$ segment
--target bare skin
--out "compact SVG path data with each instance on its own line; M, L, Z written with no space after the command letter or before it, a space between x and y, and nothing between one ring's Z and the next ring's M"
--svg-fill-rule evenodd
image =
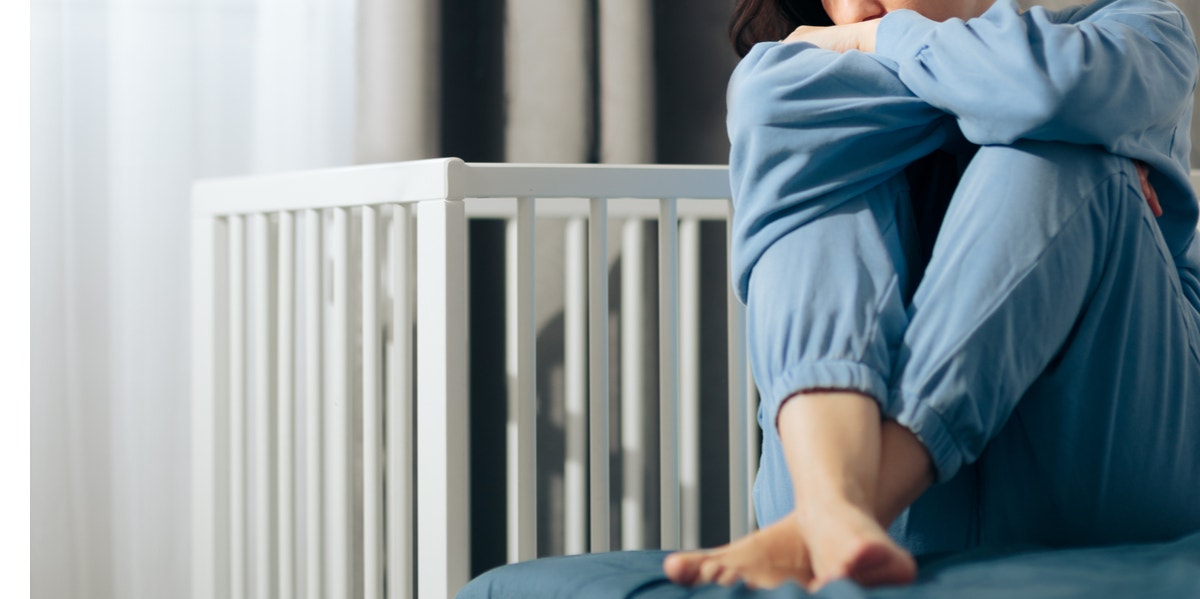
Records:
M670 580L687 585L714 583L729 585L741 581L752 587L772 588L792 579L812 591L838 578L850 578L865 586L908 583L916 576L915 560L887 536L884 528L933 482L933 471L927 452L913 434L891 421L880 425L877 405L873 399L853 392L819 391L794 396L781 407L778 424L787 462L791 467L796 507L789 516L734 543L708 551L682 552L669 555L663 567Z

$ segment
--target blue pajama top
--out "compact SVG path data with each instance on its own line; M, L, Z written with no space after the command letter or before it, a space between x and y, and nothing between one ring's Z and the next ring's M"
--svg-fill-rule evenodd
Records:
M1056 12L1036 7L1021 14L1015 0L999 0L975 19L935 22L907 9L890 12L879 23L875 53L826 51L807 43L762 43L755 45L735 69L728 88L728 133L731 141L730 172L734 203L731 273L739 300L747 302L750 273L767 248L780 238L890 178L921 157L964 138L975 145L1006 145L1026 139L1097 145L1115 155L1146 162L1164 213L1157 221L1179 272L1185 296L1200 307L1200 242L1195 235L1200 208L1189 181L1191 98L1197 79L1198 54L1191 28L1179 8L1164 0L1105 0ZM774 422L781 398L763 398L764 422Z

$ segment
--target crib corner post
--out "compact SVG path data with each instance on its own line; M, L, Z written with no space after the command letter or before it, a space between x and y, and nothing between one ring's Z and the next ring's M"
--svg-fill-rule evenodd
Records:
M191 391L190 404L191 426L191 540L191 596L195 599L212 599L228 594L227 569L221 559L228 541L225 525L226 513L219 498L227 491L225 463L218 454L228 441L224 425L225 398L222 394L228 384L224 362L217 359L217 347L222 347L222 336L226 329L228 312L222 299L227 297L225 268L227 264L224 222L216 216L202 215L193 218L191 230Z
M469 579L468 421L467 384L467 228L463 201L454 199L420 201L417 207L417 429L417 515L418 597L452 597Z

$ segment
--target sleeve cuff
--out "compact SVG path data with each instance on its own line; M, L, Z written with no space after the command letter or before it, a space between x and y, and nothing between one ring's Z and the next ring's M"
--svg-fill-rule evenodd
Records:
M938 412L926 402L915 401L911 398L893 397L891 402L901 404L903 408L896 418L897 423L913 432L929 452L936 472L935 482L942 483L954 477L966 461L963 451Z
M877 29L875 50L876 54L898 61L914 57L926 47L925 38L939 23L926 18L911 10L903 9L890 12L881 19Z
M857 392L870 396L880 403L881 412L887 414L889 394L887 384L882 375L864 364L846 361L822 361L818 362L799 364L784 373L766 389L763 398L764 418L762 422L769 423L776 431L778 426L778 414L785 400L798 393L812 389L834 389Z

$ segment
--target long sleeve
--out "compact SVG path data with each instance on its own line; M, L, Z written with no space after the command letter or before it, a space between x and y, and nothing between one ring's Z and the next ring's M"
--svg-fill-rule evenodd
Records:
M900 78L916 96L956 117L966 139L981 145L1008 144L1021 138L1101 145L1118 154L1140 132L1157 129L1173 130L1190 102L1190 94L1196 83L1197 51L1189 26L1181 12L1166 0L1107 0L1057 13L1037 7L1021 14L1014 0L999 0L980 17L966 21L954 19L938 23L906 9L887 14L879 24L876 52L898 61Z
M739 298L746 302L750 271L771 243L902 171L908 164L940 147L954 123L943 113L913 95L900 80L892 61L859 51L841 54L802 43L788 44L764 43L756 45L736 68L728 88L728 131L731 142L730 172L734 206L731 270Z
M1100 0L1089 5L1051 12L1037 6L1022 14L1013 0L997 0L980 18L934 22L910 10L895 10L882 18L877 31L876 52L897 62L899 78L915 96L953 116L967 140L982 145L1007 145L1020 138L1100 145L1113 154L1144 161L1152 167L1150 179L1162 203L1165 215L1157 221L1175 260L1191 281L1200 275L1195 227L1200 210L1189 180L1193 95L1197 80L1198 55L1194 35L1183 13L1167 0Z

